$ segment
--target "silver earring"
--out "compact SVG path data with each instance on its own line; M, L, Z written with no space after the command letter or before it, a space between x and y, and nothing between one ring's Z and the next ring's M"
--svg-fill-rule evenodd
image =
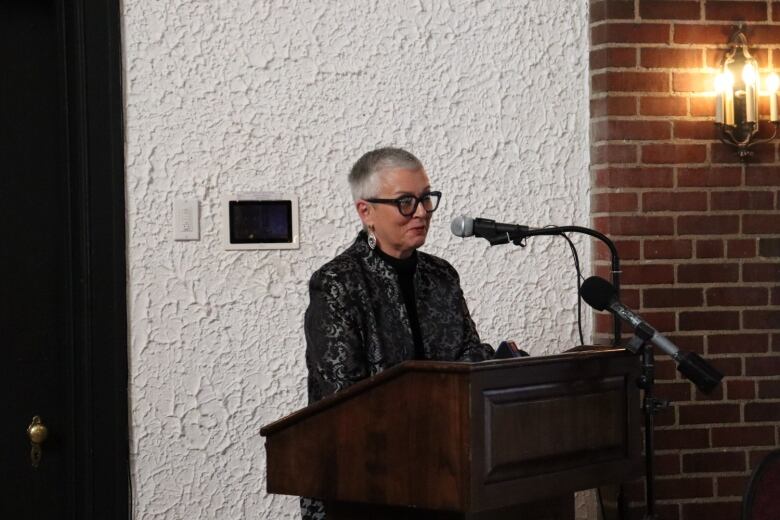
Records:
M373 231L369 229L368 232L367 242L370 249L375 249L377 241L376 242L376 237Z

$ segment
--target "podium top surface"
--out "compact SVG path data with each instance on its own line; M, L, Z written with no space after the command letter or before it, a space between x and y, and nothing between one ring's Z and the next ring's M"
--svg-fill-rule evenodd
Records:
M261 436L271 435L289 426L361 394L409 372L432 372L458 374L470 374L499 369L507 369L515 366L524 367L562 362L562 361L595 357L633 356L623 348L607 346L583 346L563 353L545 356L532 356L519 358L490 360L479 362L463 362L416 360L407 361L386 370L374 376L362 380L347 388L264 426L260 431Z

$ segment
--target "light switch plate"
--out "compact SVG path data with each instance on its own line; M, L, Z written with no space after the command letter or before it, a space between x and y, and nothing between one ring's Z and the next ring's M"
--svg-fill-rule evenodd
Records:
M174 236L174 240L179 241L199 240L199 207L197 199L191 199L181 200L174 200L173 216Z

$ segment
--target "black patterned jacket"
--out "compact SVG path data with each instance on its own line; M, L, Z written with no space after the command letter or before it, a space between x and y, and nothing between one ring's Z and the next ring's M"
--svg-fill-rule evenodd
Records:
M309 402L313 402L404 361L414 359L414 344L411 328L395 270L368 247L365 233L361 232L349 248L315 272L309 282L310 304L305 315L306 359L309 372L308 381ZM417 267L414 277L416 305L426 359L448 361L480 361L492 358L493 350L489 345L481 343L463 296L456 270L447 261L418 251Z

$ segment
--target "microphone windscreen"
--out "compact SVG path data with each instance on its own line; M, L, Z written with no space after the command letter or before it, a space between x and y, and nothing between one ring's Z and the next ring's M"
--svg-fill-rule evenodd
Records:
M475 221L471 218L466 216L458 216L453 219L451 223L451 232L455 235L461 237L468 237L474 234L473 226Z
M580 290L581 297L592 307L600 311L605 310L616 296L616 292L614 286L604 279L597 276L591 276L582 283Z

